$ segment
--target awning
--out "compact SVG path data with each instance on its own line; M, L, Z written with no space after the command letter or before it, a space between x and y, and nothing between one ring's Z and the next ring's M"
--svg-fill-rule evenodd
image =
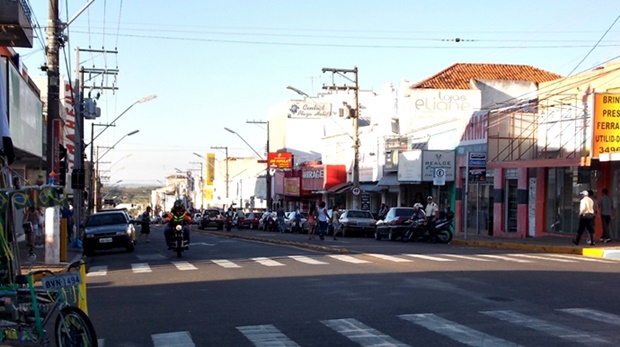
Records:
M378 181L377 186L396 186L400 185L396 172L392 172L394 173L390 173L384 174L382 178Z
M379 186L375 183L363 183L361 184L360 185L360 189L367 192L379 192L382 190L388 189L387 188L383 186Z
M345 183L338 184L332 187L326 191L326 193L331 194L339 194L344 192L352 187L352 183L350 182L343 182Z

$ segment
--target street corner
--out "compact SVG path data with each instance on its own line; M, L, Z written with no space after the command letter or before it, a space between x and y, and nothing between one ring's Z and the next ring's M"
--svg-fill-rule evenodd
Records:
M582 253L582 255L590 257L596 257L616 259L620 259L620 249L614 248L615 249L597 248L593 247L589 247L587 248L583 248Z

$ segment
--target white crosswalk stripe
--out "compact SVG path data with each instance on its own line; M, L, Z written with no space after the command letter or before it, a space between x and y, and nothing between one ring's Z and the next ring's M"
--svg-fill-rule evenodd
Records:
M398 317L422 326L427 329L443 335L468 346L481 346L481 341L483 341L485 346L494 346L501 347L506 346L518 347L518 344L499 338L494 337L485 333L469 328L465 326L445 319L431 313L425 313L421 314L409 314L399 315Z
M369 254L365 254L365 255L373 257L394 262L412 262L412 260L398 257L387 255L381 254L367 253Z
M182 271L191 270L197 270L197 267L196 267L188 262L186 261L172 261L173 265L178 269Z
M300 347L300 345L291 340L273 325L256 325L254 326L242 326L237 328L241 333L257 347Z
M509 310L499 310L495 311L481 311L481 313L501 320L542 332L549 335L554 336L573 342L579 343L590 346L601 345L612 345L611 341L595 334L592 334L578 329L557 324Z
M212 260L212 262L222 267L227 268L241 268L241 266L232 262L228 260L220 259L215 259L217 260Z
M451 257L459 259L469 260L483 262L495 262L495 260L480 258L476 256L461 255L453 254L440 254L440 256Z
M169 333L155 334L151 335L154 347L196 347L192 340L190 333L186 331L181 332L173 332Z
M152 272L152 271L148 263L133 263L131 265L133 273L148 273Z
M346 255L327 255L330 257L334 259L349 263L357 264L370 263L372 262L365 260L356 258L352 256Z
M440 262L450 262L455 261L454 259L450 259L439 257L426 255L416 254L405 254L406 256L411 257L427 260L435 261Z
M256 258L252 258L252 260L262 265L271 267L274 266L284 266L285 264L279 262L268 258L266 257L258 257Z
M620 316L596 310L583 308L567 308L565 309L558 309L558 311L564 312L579 316L585 318L613 325L620 326Z
M335 331L348 338L352 341L359 344L364 347L376 346L387 347L407 347L408 345L390 337L354 319L348 318L350 319L338 319L321 321L322 323Z
M617 261L614 261L610 259L596 258L589 257L578 255L555 254L546 254L546 256L551 257L559 258L570 259L581 261L591 262L608 263L617 263Z
M531 259L544 260L559 262L567 263L571 263L578 262L575 260L566 259L560 258L556 258L537 255L529 254L506 254L509 256L519 257Z
M87 273L87 277L99 276L103 276L107 275L108 266L94 266L90 268Z
M318 260L307 256L289 256L290 258L295 260L306 264L317 265L322 265L329 264L329 263L321 261Z
M522 259L517 259L506 256L497 255L487 254L481 254L480 257L485 257L495 259L503 260L512 262L523 263L530 263L533 261Z

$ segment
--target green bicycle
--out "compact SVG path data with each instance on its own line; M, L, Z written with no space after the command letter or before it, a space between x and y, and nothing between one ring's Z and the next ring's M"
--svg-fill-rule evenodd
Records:
M12 340L36 343L48 347L50 342L45 328L55 316L54 339L58 347L72 346L79 347L89 347L98 345L95 330L90 319L84 311L73 305L81 294L78 287L82 282L80 271L81 260L68 265L64 271L58 274L48 270L36 270L24 275L16 275L15 284L0 287L0 341Z

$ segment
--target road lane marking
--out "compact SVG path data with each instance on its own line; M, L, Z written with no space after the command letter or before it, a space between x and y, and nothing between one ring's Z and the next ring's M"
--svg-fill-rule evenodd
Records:
M612 263L618 263L615 261L602 259L600 258L592 258L583 256L575 255L555 254L547 254L547 256L560 258L571 259L582 261L593 262L605 263L609 264Z
M257 325L253 326L241 326L235 328L239 331L251 342L257 347L300 347L300 345L291 340L273 325Z
M511 258L506 256L496 255L486 254L482 254L478 256L491 258L493 259L497 259L514 262L521 263L530 263L533 261L528 260Z
M197 270L197 267L196 267L188 262L186 261L172 261L173 265L178 269L182 271L191 270Z
M484 262L495 262L494 260L488 259L480 258L476 256L459 255L453 254L438 254L441 256L445 256L452 257L460 259L470 260Z
M585 318L609 324L614 324L612 325L620 326L620 316L613 314L591 309L579 308L568 308L564 309L556 309L559 311L568 313L579 316Z
M252 258L252 260L262 265L271 267L272 266L283 266L285 265L281 263L266 257L259 257L255 258Z
M310 257L304 256L289 256L290 258L303 263L314 265L320 265L329 264L326 262L320 261L316 259Z
M428 260L436 261L441 262L450 262L455 261L454 259L450 259L437 257L425 255L417 254L404 254L407 256L421 259Z
M222 267L227 268L241 268L241 266L234 263L228 260L222 259L218 259L216 260L212 260L214 263Z
M413 260L409 259L402 258L389 255L379 254L371 253L367 253L363 255L365 255L373 257L394 262L413 262Z
M94 266L90 268L87 274L87 277L98 276L103 276L107 275L108 266Z
M132 271L135 273L148 273L153 272L148 264L149 263L133 263L132 265L131 263L132 269Z
M429 330L442 335L469 346L509 346L516 347L521 345L499 338L495 337L443 318L431 313L423 313L421 314L410 314L398 315L398 317L421 326Z
M320 321L325 325L340 334L346 337L350 340L364 347L378 346L385 347L407 347L410 346L397 340L370 327L369 327L355 319L350 318L348 319L339 319Z
M558 337L562 339L590 346L607 344L611 345L611 341L597 335L593 334L574 328L548 322L544 320L522 314L509 310L498 310L496 311L481 311L481 313L514 324L532 329L549 335Z
M536 255L526 254L507 254L510 256L527 258L541 260L552 261L568 263L573 263L578 261L575 260L564 259L558 258L548 257Z
M356 258L348 255L327 255L330 257L334 259L339 260L345 262L357 264L367 263L371 263L370 261L359 259Z
M176 332L169 333L155 334L151 335L154 347L168 347L172 346L177 347L196 347L192 339L190 333L186 331Z

